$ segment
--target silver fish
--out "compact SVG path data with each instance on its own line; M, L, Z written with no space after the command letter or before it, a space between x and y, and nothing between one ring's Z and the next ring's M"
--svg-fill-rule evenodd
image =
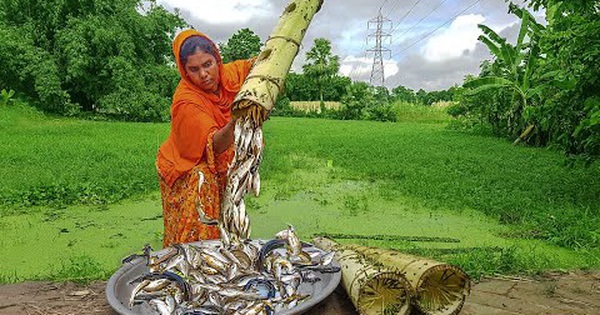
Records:
M135 296L145 287L149 284L150 284L150 280L144 280L137 285L136 285L132 291L132 292L129 303L130 307L132 307L134 302Z
M256 197L258 197L260 193L260 174L257 172L258 173L254 174L251 187L252 187L251 191L253 192Z
M149 304L155 308L160 315L171 315L172 313L172 311L167 304L167 303L161 300L156 299L150 301Z

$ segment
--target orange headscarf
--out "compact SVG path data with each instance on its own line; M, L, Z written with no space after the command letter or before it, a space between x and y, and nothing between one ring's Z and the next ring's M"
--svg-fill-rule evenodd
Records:
M210 135L227 124L230 119L231 107L234 98L244 81L252 65L251 60L244 60L223 64L216 45L205 35L195 30L190 29L182 32L176 37L173 43L173 50L181 78L174 95L171 110L171 132L166 142L160 147L157 158L157 167L161 175L171 187L176 180L206 158L207 143ZM186 39L192 36L202 36L209 40L213 45L219 69L220 80L219 89L219 95L204 91L187 78L185 69L180 59L180 51Z

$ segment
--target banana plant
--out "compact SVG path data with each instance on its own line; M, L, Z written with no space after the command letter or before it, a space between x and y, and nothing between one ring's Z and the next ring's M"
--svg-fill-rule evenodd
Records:
M15 91L11 89L11 90L2 89L2 90L0 93L0 106L6 106L13 102L13 97L15 93Z
M543 89L554 80L557 73L541 73L539 66L543 59L539 46L539 40L546 28L537 22L530 12L511 3L508 10L522 20L517 41L515 46L512 45L486 25L477 25L484 33L477 39L486 45L495 58L496 75L481 77L465 83L464 87L470 89L467 94L474 95L488 89L509 89L512 93L512 97L516 104L511 113L516 116L521 115L524 109L531 105L530 99L540 95ZM515 144L527 136L535 128L530 124L515 142ZM514 126L519 129L524 126Z

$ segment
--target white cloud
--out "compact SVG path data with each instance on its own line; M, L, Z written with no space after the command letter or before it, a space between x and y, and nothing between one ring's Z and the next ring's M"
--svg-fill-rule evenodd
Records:
M190 12L196 19L212 24L245 23L256 17L264 17L270 14L271 6L269 0L219 0L215 1L203 0L197 0L193 1L187 0L157 0L158 4L165 4L171 7L176 8L184 9Z
M340 63L340 68L339 73L345 76L348 76L352 78L356 78L363 77L366 75L370 75L372 68L373 62L373 58L357 57L350 55L343 59ZM395 60L383 60L384 66L384 74L385 78L390 77L398 73L399 68Z
M477 24L481 24L486 20L482 15L476 14L470 14L457 17L448 28L442 31L437 35L430 38L425 45L423 49L424 56L427 61L438 62L460 57L467 51L473 51L478 41L477 39L481 32L477 27Z
M476 27L476 23L484 23L512 42L518 32L517 17L507 13L508 6L505 1L495 0L481 1L462 16L435 32L426 40L420 42L398 55L399 50L414 42L440 25L457 12L473 3L473 0L453 0L446 2L437 10L420 23L418 27L400 38L401 29L393 33L393 43L391 47L395 61L385 60L386 85L394 87L399 84L416 89L423 88L427 90L444 89L461 82L466 74L478 74L481 60L491 58L485 45L476 44L479 31ZM305 53L312 47L314 38L323 37L332 42L332 51L341 58L341 74L348 75L354 80L369 81L373 60L370 54L365 59L365 50L374 44L366 45L367 21L377 16L379 5L373 5L373 0L325 0L321 11L316 14L304 38L302 48L295 60L292 69L296 72L300 72L305 61ZM257 33L264 42L277 24L279 16L290 0L156 0L170 10L180 8L182 15L188 23L204 33L217 42L224 42L241 28L249 28ZM383 13L390 14L389 18L397 22L409 7L402 8L401 4L409 0L388 1ZM405 20L404 26L411 26L432 9L433 4L423 1ZM399 5L394 13L389 9L397 3ZM522 4L524 0L511 0Z

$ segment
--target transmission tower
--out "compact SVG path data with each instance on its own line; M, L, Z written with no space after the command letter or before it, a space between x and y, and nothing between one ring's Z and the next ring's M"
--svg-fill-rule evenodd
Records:
M375 46L366 51L374 53L372 69L370 79L370 84L376 86L383 86L385 81L383 59L383 53L389 53L391 59L391 49L382 46L385 39L391 39L391 35L389 31L392 27L392 21L382 15L381 11L380 9L378 16L368 21L368 33L372 30L375 32L368 34L367 42L368 44L370 38L375 38ZM375 28L371 28L374 24Z

